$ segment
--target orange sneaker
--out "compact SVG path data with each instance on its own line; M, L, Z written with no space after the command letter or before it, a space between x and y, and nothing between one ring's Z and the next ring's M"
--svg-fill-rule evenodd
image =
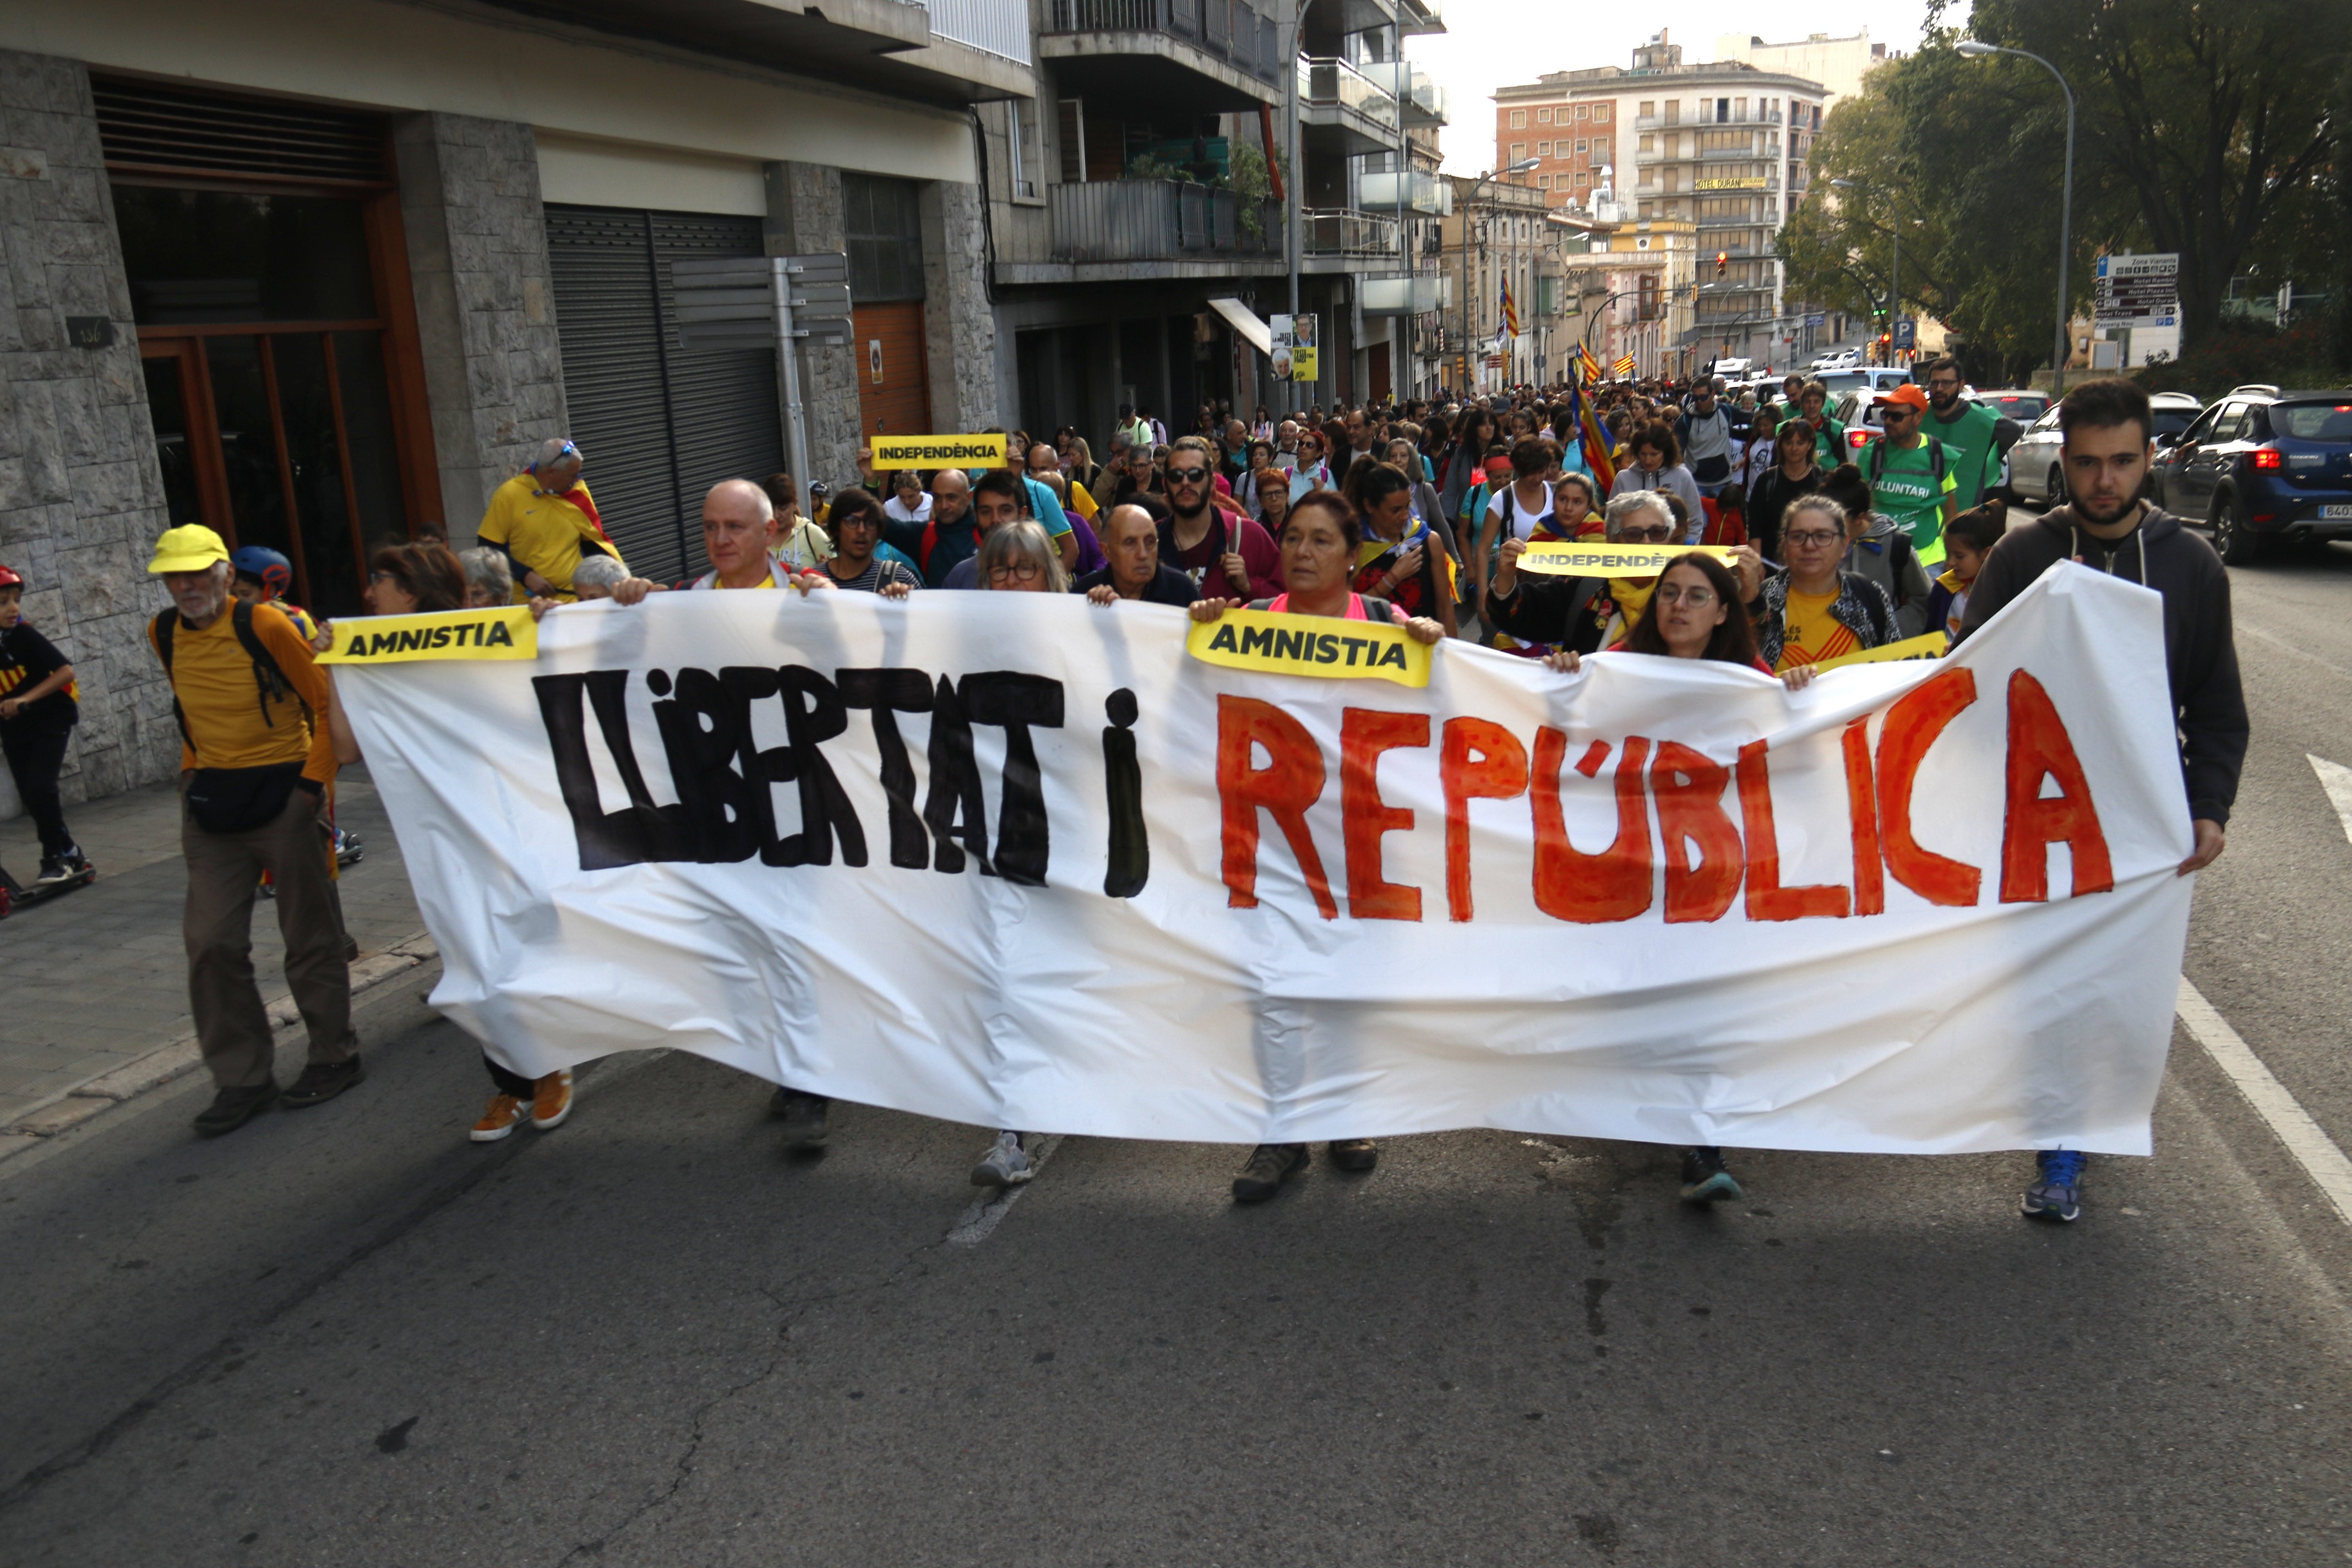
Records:
M530 1121L535 1129L542 1131L553 1130L567 1118L572 1104L572 1074L568 1068L539 1078L534 1084L534 1098L530 1104Z
M528 1105L511 1095L500 1094L491 1099L483 1115L468 1132L472 1142L484 1142L499 1141L509 1135L523 1121Z

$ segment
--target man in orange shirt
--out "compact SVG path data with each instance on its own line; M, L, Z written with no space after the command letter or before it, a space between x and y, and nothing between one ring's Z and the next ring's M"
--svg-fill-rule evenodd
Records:
M327 722L330 691L308 642L277 606L242 603L234 596L229 552L216 532L188 524L164 532L148 571L163 577L174 603L150 625L150 639L169 678L183 733L183 845L189 880L183 928L190 966L190 994L200 1048L217 1087L215 1100L194 1121L199 1133L230 1132L275 1101L303 1108L331 1099L363 1078L352 1024L349 973L317 816L336 766ZM309 1063L294 1085L281 1091L274 1077L272 1029L254 976L250 928L257 883L266 870L275 884L288 984L309 1034Z

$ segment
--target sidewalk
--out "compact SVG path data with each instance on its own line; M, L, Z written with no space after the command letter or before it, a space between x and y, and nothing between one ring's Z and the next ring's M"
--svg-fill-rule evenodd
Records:
M0 1131L51 1132L144 1086L189 1069L194 1062L181 924L185 889L176 783L165 783L68 808L68 821L101 875L94 884L0 920ZM389 822L363 769L345 769L338 786L338 820L362 838L365 858L344 870L341 886L346 921L361 950L354 985L410 966L431 953ZM275 902L261 899L254 909L254 961L261 994L278 1014L286 993ZM30 881L39 857L30 820L0 821L0 859L20 880Z

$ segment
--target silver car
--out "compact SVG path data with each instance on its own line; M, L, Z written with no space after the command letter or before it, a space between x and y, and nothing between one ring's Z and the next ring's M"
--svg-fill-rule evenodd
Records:
M2053 405L2042 412L2026 429L2008 453L2008 484L2011 492L2021 498L2053 506L2067 500L2060 450L2059 408Z

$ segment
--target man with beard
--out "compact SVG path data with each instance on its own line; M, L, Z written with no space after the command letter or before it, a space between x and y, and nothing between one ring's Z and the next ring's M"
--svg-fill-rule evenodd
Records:
M1279 552L1264 529L1247 517L1224 515L1213 502L1213 455L1208 442L1195 436L1180 438L1168 458L1165 477L1171 518L1161 528L1159 559L1184 573L1201 588L1201 597L1228 595L1244 600L1273 596L1283 592Z
M1999 417L1990 408L1964 401L1960 395L1963 380L1957 362L1948 355L1931 361L1926 370L1927 411L1921 426L1925 435L1945 446L1956 488L1951 496L1954 515L1978 507L1999 474L2000 453L1996 450Z
M2154 589L2163 596L2167 670L2192 825L2193 852L2178 868L2183 876L2210 864L2221 852L2250 731L2233 641L2228 576L2212 547L2170 515L2139 499L2154 450L2149 396L2132 381L2109 378L2079 384L2060 404L2061 459L2072 501L2005 535L1990 552L1969 595L1960 638L1973 634L2053 563L2069 559ZM2021 1207L2026 1216L2071 1221L2078 1216L2083 1153L2063 1149L2039 1152L2039 1180L2026 1191Z

